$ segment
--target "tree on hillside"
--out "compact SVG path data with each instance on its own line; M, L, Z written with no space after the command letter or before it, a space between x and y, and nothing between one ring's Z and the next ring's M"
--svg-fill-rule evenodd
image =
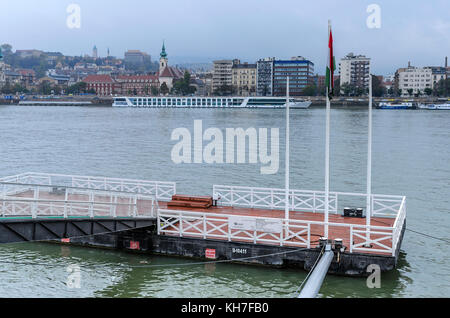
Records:
M191 76L189 72L185 71L183 79L181 79L175 82L173 88L173 92L176 94L185 96L188 95L195 93L196 89L195 87L190 85L191 80Z
M12 46L10 44L6 44L6 43L1 45L2 54L5 55L11 55L12 53Z

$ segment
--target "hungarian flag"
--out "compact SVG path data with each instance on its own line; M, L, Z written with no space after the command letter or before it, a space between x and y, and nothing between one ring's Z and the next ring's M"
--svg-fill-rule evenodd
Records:
M328 94L330 100L334 94L334 71L336 70L336 66L335 59L333 52L333 40L331 28L331 24L329 27L329 51L327 64L326 75L326 86L328 89Z

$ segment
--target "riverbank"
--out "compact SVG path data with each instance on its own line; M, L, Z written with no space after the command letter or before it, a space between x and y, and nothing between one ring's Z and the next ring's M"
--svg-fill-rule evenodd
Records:
M109 97L85 96L76 96L72 97L62 96L32 96L25 98L16 98L12 99L10 98L6 98L2 96L0 99L0 105L35 106L112 106L113 98Z
M30 96L25 99L15 98L11 99L0 96L0 105L16 105L23 104L27 106L33 105L60 106L112 106L113 102L113 97L85 96ZM450 101L450 98L424 97L420 98L373 98L373 106L376 107L381 102L389 102L394 103L411 102L415 104L427 104L442 103ZM336 107L368 106L369 101L367 97L358 98L340 97L335 97L332 101L332 105ZM323 107L326 103L326 98L322 96L314 96L310 97L306 96L301 98L312 102L311 107Z

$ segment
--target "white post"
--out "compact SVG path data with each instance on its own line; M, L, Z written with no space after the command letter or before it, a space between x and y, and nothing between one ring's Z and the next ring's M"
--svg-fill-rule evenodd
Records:
M286 198L285 211L285 219L289 221L289 212L290 208L289 203L289 194L290 190L289 173L290 173L289 169L290 161L289 163L290 155L290 122L289 118L290 114L289 115L290 110L289 93L289 75L287 78L287 88L286 111L286 151L285 158L286 162L285 177L285 187L286 195L285 193Z
M371 215L372 211L371 206L372 188L371 190L372 174L372 76L369 71L369 102L368 125L368 151L367 174L367 194L366 217L366 238L369 243L370 240L370 235Z

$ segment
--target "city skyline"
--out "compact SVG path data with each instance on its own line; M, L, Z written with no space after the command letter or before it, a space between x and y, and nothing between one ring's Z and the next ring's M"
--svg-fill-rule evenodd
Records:
M193 1L175 1L143 3L139 1L129 1L126 7L119 6L122 2L112 0L93 3L83 0L75 2L80 8L81 28L68 29L66 22L69 15L66 10L71 1L46 0L38 4L7 0L4 7L15 12L14 22L11 15L6 15L0 22L0 28L9 30L0 41L11 44L14 49L38 49L46 51L59 51L66 55L80 55L91 54L93 45L97 46L99 56L104 57L109 47L112 56L122 57L125 51L135 49L149 53L153 57L157 57L164 39L172 64L210 62L215 59L239 58L243 61L254 62L261 58L272 57L283 59L301 55L313 61L317 73L321 74L325 71L326 55L327 20L331 19L335 38L336 56L338 60L351 52L371 57L373 64L372 72L378 74L391 74L399 67L405 66L409 61L415 66L442 65L450 49L450 6L447 1L436 0L432 8L415 0L407 5L385 1L377 1L380 11L380 28L369 28L366 22L371 13L366 10L373 1L360 1L356 3L350 1L311 3L304 2L300 7L297 1L288 0L275 3L268 1L249 1L221 6L201 0ZM420 18L413 13L421 12ZM17 24L18 19L26 22Z

